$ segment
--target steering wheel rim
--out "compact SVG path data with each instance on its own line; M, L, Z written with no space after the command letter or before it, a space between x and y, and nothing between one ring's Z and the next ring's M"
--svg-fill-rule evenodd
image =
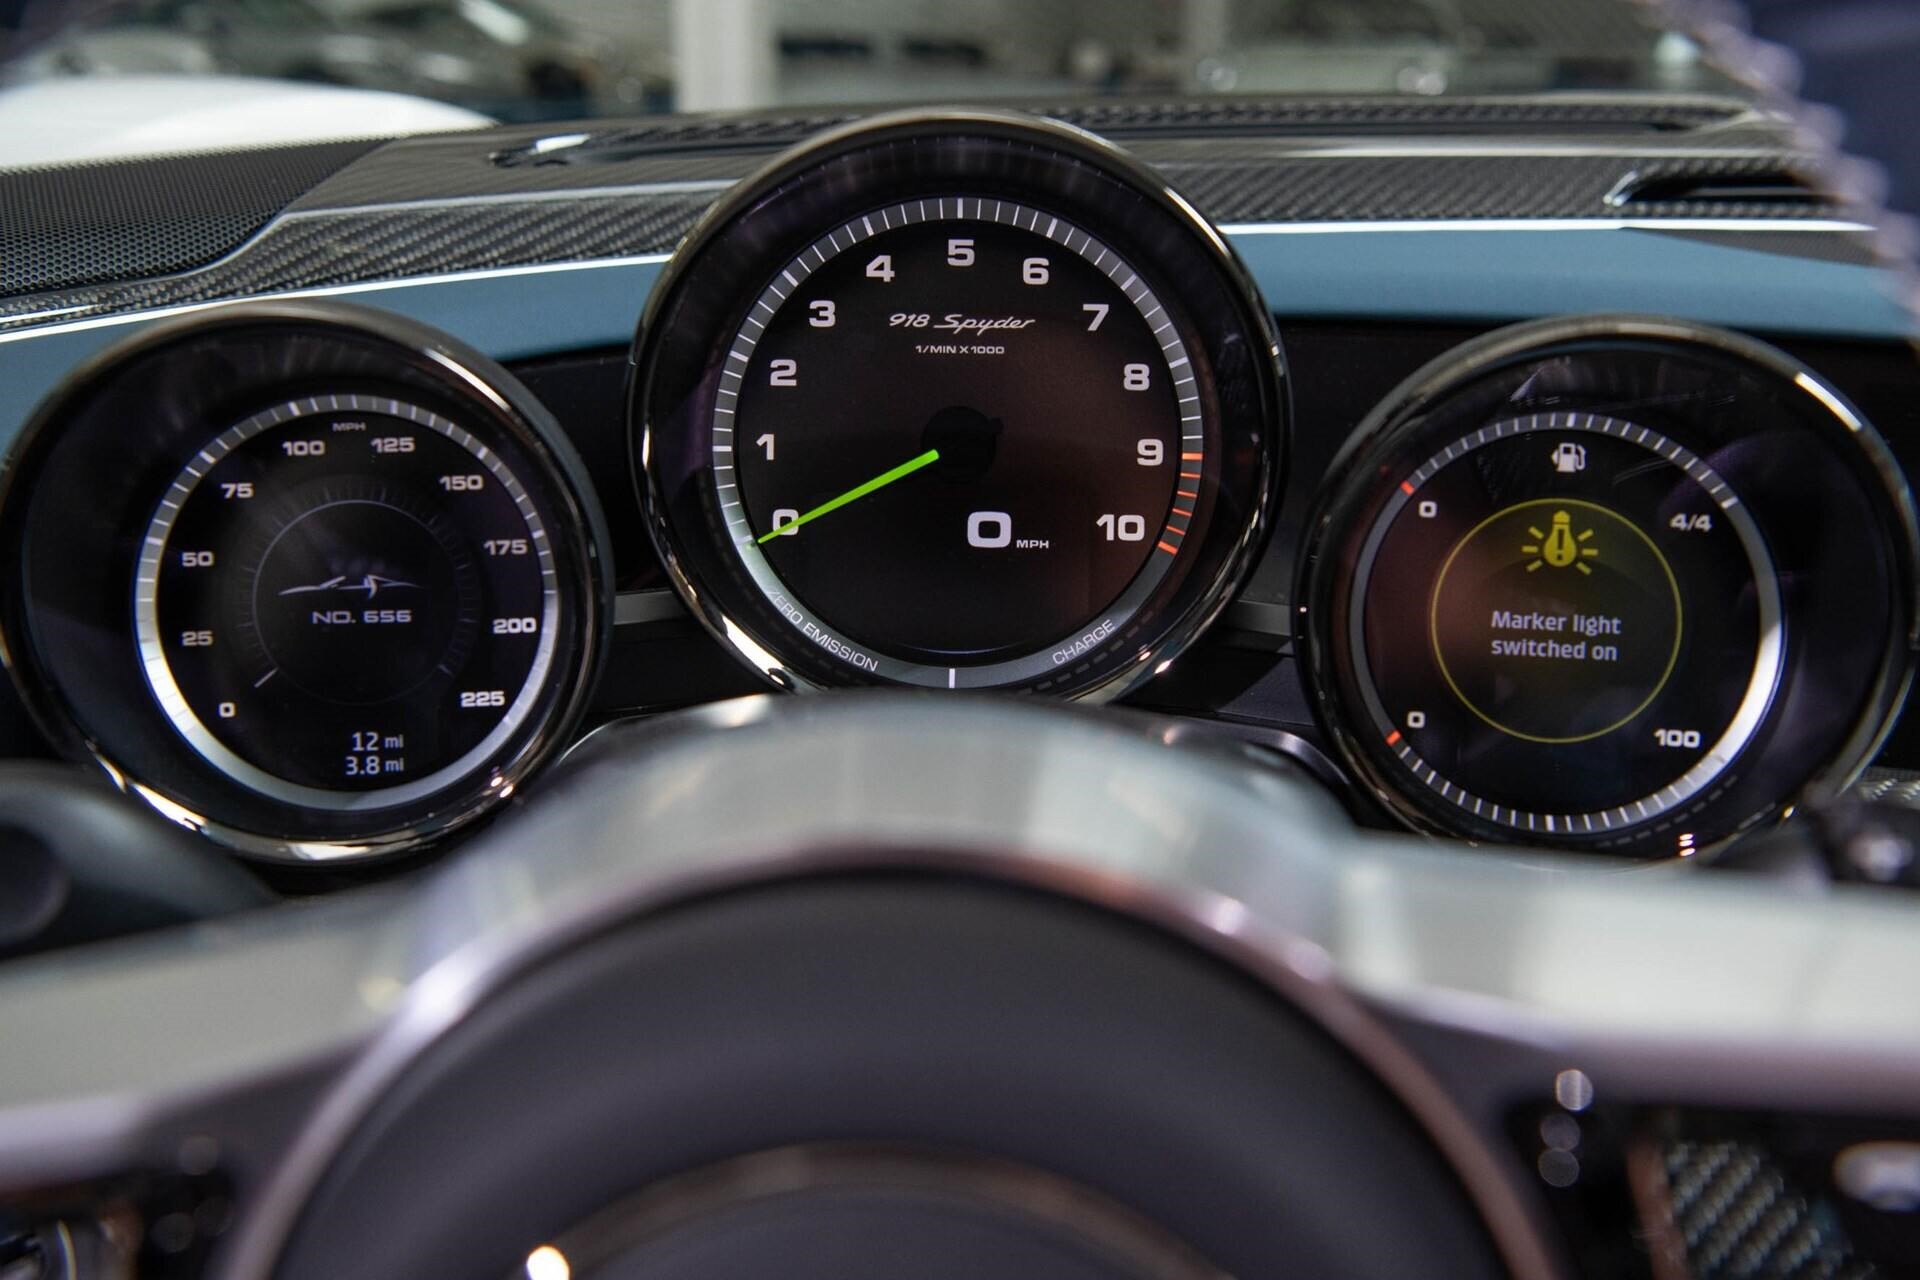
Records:
M1323 877L1354 837L1349 821L1315 781L1269 754L1226 741L1194 743L1190 725L1041 704L879 693L816 701L754 697L654 721L610 726L581 746L539 798L440 877L411 913L442 953L427 961L388 1025L321 1102L238 1238L227 1276L274 1275L307 1203L380 1102L438 1043L520 978L604 932L716 895L797 879L864 873L955 874L1080 902L1197 944L1295 1008L1385 1084L1460 1178L1510 1273L1556 1275L1561 1265L1511 1168L1435 1079L1338 980L1329 953L1307 925L1328 903ZM1251 913L1244 885L1226 893L1213 883L1223 875L1263 881L1281 919ZM488 916L509 881L522 898L504 919ZM1184 865L1203 851L1215 851L1212 871Z
M1563 1276L1539 1195L1507 1129L1515 1105L1547 1102L1569 1081L1568 1107L1653 1105L1910 1115L1920 1091L1920 991L1897 977L1920 966L1920 906L1904 895L1842 886L1809 900L1765 879L1671 867L1623 870L1576 858L1455 849L1357 830L1318 781L1241 745L1192 742L1192 723L989 699L750 699L603 731L576 753L537 796L425 882L14 963L0 979L0 1023L8 1028L9 1069L0 1080L0 1186L54 1186L106 1168L225 1168L244 1212L213 1258L214 1277L271 1276L303 1207L382 1092L517 976L593 936L697 900L804 877L881 871L955 875L1071 900L1183 941L1273 991L1379 1078L1453 1168L1512 1274Z
M1423 1134L1361 1066L1240 973L1114 913L968 876L812 875L682 902L584 940L519 973L406 1067L347 1135L304 1207L273 1274L288 1280L352 1273L372 1279L506 1274L542 1242L633 1192L716 1177L744 1162L805 1161L809 1176L756 1199L683 1196L623 1250L596 1247L590 1230L565 1249L578 1274L852 1276L888 1273L904 1251L927 1273L1168 1277L1502 1275L1470 1204ZM862 1151L877 1171L851 1182L821 1178ZM620 1257L612 1272L581 1268L582 1249ZM1020 1191L961 1171L987 1161ZM1109 1208L1045 1215L1065 1197ZM851 1218L883 1254L842 1238ZM1129 1234L1092 1219L1124 1215L1140 1225ZM1191 1265L1155 1263L1185 1252Z

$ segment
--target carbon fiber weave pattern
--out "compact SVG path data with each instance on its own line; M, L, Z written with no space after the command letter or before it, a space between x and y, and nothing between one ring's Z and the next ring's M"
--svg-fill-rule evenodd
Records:
M1682 201L1636 204L1629 212L1609 203L1608 196L1624 182L1679 175L1726 180L1767 173L1795 173L1795 159L1785 151L1750 157L1678 158L1624 154L1531 156L1503 153L1388 157L1331 155L1262 160L1213 146L1210 160L1185 159L1199 148L1183 147L1180 155L1165 155L1142 145L1134 151L1157 166L1215 221L1344 221L1506 218L1607 218L1626 214L1648 218L1756 218L1808 220L1835 216L1835 208L1819 201L1741 203L1736 207L1713 201Z
M56 311L61 320L381 279L670 251L716 197L727 177L702 183L685 177L658 190L597 187L570 200L538 195L447 199L435 204L366 206L333 210L302 209L270 225L244 248L202 269L170 276L0 299L0 329L20 327ZM1133 145L1135 155L1156 166L1208 216L1219 222L1356 221L1499 218L1614 218L1626 212L1608 202L1609 194L1635 174L1737 175L1794 168L1794 155L1781 149L1753 156L1679 158L1605 149L1599 154L1418 154L1383 157L1326 153L1276 154L1272 143L1227 139L1208 143L1149 141ZM1639 205L1629 210L1635 218L1771 217L1802 220L1832 215L1834 209L1818 203L1738 204L1675 202ZM757 155L732 155L730 177L742 176L760 163ZM684 175L687 157L655 159Z
M206 265L236 250L285 208L298 210L651 183L738 179L766 155L851 116L788 113L746 118L706 117L603 130L565 159L591 163L535 163L526 149L557 128L537 126L391 142L362 141L0 172L0 298L176 273ZM1410 102L1392 99L1350 101L1034 104L1037 111L1122 137L1184 131L1273 133L1312 128L1445 130L1496 129L1724 132L1740 115L1737 105L1717 100L1638 101L1601 99L1562 103L1511 101Z
M100 286L49 296L0 299L0 328L18 327L43 310L55 310L63 320L378 279L389 279L526 264L626 256L669 249L711 202L710 195L480 205L433 209L397 209L291 218L277 223L243 251L209 267L189 274Z
M1576 141L1614 139L1629 148L1672 142L1697 150L1780 146L1779 130L1734 100L1599 95L1571 100L1386 98L1009 104L1136 145L1134 151L1151 159L1156 146L1211 150L1232 139L1300 139L1312 137L1520 137ZM571 147L535 152L536 142L569 134L569 126L518 127L477 137L447 136L396 141L326 181L292 207L307 209L744 176L773 154L825 129L859 118L855 113L691 117L629 126L582 126L584 140Z
M1598 95L1583 99L1424 99L1401 97L1080 101L1023 103L1020 108L1107 135L1133 137L1168 132L1210 133L1256 131L1270 135L1332 129L1347 132L1419 130L1481 133L1517 128L1548 135L1589 130L1624 131L1677 131L1723 125L1742 116L1744 108L1725 99L1687 98L1647 101L1644 95ZM857 119L860 112L691 117L599 131L570 159L633 156L666 150L751 146L781 148L827 127ZM498 157L504 167L522 167L535 161L505 149Z
M1872 1264L1855 1258L1845 1233L1829 1209L1801 1193L1767 1152L1754 1144L1723 1140L1675 1140L1665 1149L1665 1165L1673 1222L1684 1244L1692 1280L1871 1280L1877 1273Z

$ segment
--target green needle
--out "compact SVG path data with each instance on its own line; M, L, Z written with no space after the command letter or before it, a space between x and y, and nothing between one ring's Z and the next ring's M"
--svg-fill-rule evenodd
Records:
M787 534L813 521L878 490L939 460L940 456L938 449L929 449L924 453L879 475L832 499L806 512L793 521L761 535L756 540L756 544L764 544L773 538Z

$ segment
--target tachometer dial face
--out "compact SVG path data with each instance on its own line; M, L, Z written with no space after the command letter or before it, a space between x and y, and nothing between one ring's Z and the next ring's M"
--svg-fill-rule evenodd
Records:
M525 721L551 665L559 594L547 530L527 492L500 456L455 422L415 405L368 396L334 394L283 404L234 425L208 445L175 480L148 527L135 584L136 627L145 671L153 693L178 732L209 762L239 783L280 799L324 809L392 805L434 793L489 758Z
M1278 471L1282 411L1271 323L1226 243L1153 175L1087 135L1026 117L968 113L881 118L820 137L771 165L710 212L654 290L635 350L634 451L651 528L676 585L699 619L741 659L789 690L878 682L957 690L1016 689L1077 698L1112 697L1163 667L1221 608L1258 546Z
M1375 731L1414 786L1475 818L1531 834L1604 834L1655 818L1708 788L1741 752L1762 720L1781 669L1780 599L1768 550L1744 504L1704 460L1661 434L1618 417L1554 412L1497 422L1449 445L1416 468L1381 511L1364 547L1350 607L1352 659Z
M714 415L715 486L728 529L755 584L807 634L854 664L899 682L971 687L1045 675L1066 654L1119 630L1171 568L1198 508L1205 440L1195 376L1181 334L1137 271L1108 247L1056 216L1010 201L938 196L876 209L833 229L783 268L758 298L728 351Z

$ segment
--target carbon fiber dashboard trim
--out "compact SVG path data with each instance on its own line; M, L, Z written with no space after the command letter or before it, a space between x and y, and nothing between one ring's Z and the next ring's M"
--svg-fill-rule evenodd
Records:
M0 330L23 327L52 312L64 320L344 284L540 263L623 257L669 249L711 202L711 192L549 202L491 203L359 211L281 219L241 251L206 269L172 277L99 286L60 294L0 300Z
M1920 773L1909 770L1885 768L1868 768L1849 791L1850 796L1866 803L1881 802L1909 808L1920 808Z
M1129 143L1148 163L1156 163L1153 144L1182 145L1182 136L1204 135L1209 150L1226 138L1300 142L1313 138L1494 137L1532 141L1586 142L1609 139L1628 147L1715 150L1782 143L1778 126L1734 98L1595 94L1577 96L1443 99L1361 98L1008 104ZM293 207L307 209L690 179L746 176L763 159L813 134L872 112L783 113L681 117L644 123L522 126L475 135L450 135L397 140L318 186ZM572 145L553 147L555 138L567 138Z
M1240 134L1187 136L1108 134L1146 163L1169 170L1179 167L1254 169L1277 163L1331 162L1431 166L1468 159L1507 164L1582 159L1612 167L1606 188L1646 169L1724 178L1771 171L1801 172L1797 151L1779 129L1753 124L1737 129L1682 135L1598 133L1573 137L1494 136L1470 140L1417 132L1390 138L1336 134L1316 137ZM563 193L681 181L735 180L747 176L782 148L771 145L730 145L707 151L595 150L591 140L536 161L502 165L499 157L522 154L538 140L569 137L547 129L534 136L522 128L507 135L433 137L396 141L323 183L289 207L293 212L465 198ZM1515 174L1502 174L1488 198L1504 193Z
M1482 218L1523 219L1618 218L1625 212L1608 198L1626 179L1685 174L1727 179L1794 170L1794 158L1786 151L1726 157L1607 154L1527 154L1502 151L1385 156L1334 151L1275 157L1271 149L1212 146L1201 160L1190 144L1171 157L1146 146L1133 148L1139 157L1156 166L1214 221L1371 221ZM1631 211L1635 218L1759 218L1815 221L1835 218L1838 208L1823 202L1723 202L1695 200L1637 204Z
M239 249L211 265L177 275L0 298L0 330L271 293L445 273L669 252L729 182L758 166L759 155L734 153L707 157L658 157L648 163L678 179L649 186L603 185L584 189L453 194L407 204L386 200L329 209L302 201ZM1795 155L1779 147L1753 154L1673 156L1635 148L1538 154L1519 149L1353 154L1323 144L1299 149L1274 140L1226 139L1206 143L1154 141L1132 148L1216 222L1382 223L1437 220L1514 219L1686 224L1763 221L1830 231L1837 209L1823 203L1680 201L1619 207L1608 198L1628 178L1677 172L1731 176L1794 169ZM1793 251L1790 240L1846 243L1845 235L1770 236L1768 251ZM449 145L451 138L384 147L378 156ZM372 195L354 185L327 184L338 198ZM1809 256L1835 257L1830 245L1805 248ZM484 150L479 138L467 138L461 147Z
M1879 1273L1873 1265L1856 1257L1841 1225L1830 1209L1795 1181L1772 1154L1757 1144L1736 1141L1679 1139L1669 1143L1664 1154L1665 1178L1670 1191L1673 1224L1684 1244L1687 1261L1693 1280L1740 1280L1761 1275L1776 1280L1872 1280Z
M1221 98L1190 100L1115 99L1022 102L1020 109L1115 137L1136 138L1168 133L1254 131L1267 135L1293 135L1313 131L1405 133L1410 130L1480 135L1518 128L1535 135L1605 132L1689 132L1725 127L1750 117L1747 106L1736 99L1714 96L1678 96L1648 100L1648 94L1602 94L1434 99L1367 95L1317 98ZM719 146L786 146L814 132L857 119L872 112L849 112L695 116L599 130L577 155L618 156L687 148L709 149ZM513 165L517 157L506 151L495 157L502 165Z

